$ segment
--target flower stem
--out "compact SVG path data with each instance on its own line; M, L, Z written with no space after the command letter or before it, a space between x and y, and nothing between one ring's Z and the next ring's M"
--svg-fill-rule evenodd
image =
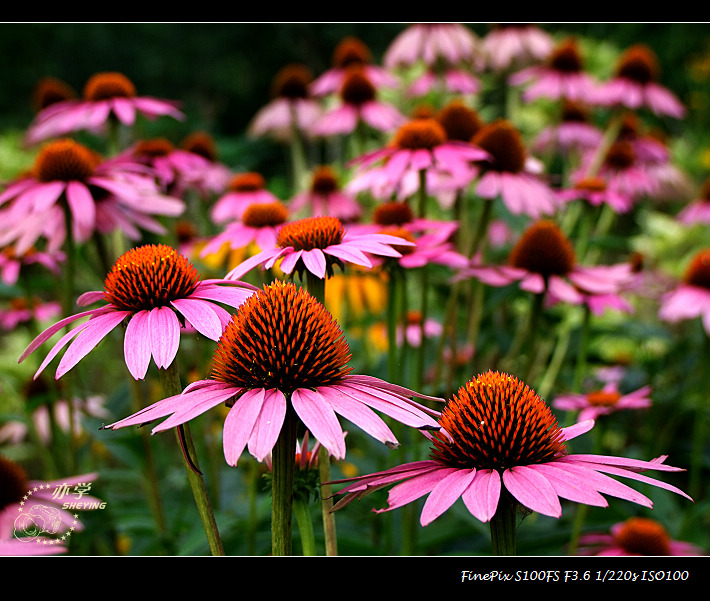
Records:
M580 391L582 381L586 367L586 362L588 346L591 314L589 307L585 303L584 308L584 313L580 336L580 340L575 369L574 377L573 390Z
M212 555L225 555L207 490L201 474L197 473L189 461L193 461L195 467L199 470L194 446L188 424L182 424L183 438L185 449L183 456L186 472L208 541ZM159 370L160 378L166 396L175 396L182 392L179 375L176 363L175 361L165 369ZM180 441L180 434L176 428L176 434Z
M296 519L299 530L304 556L312 556L316 555L315 540L312 521L308 503L304 499L296 498L293 504L293 512Z
M386 313L387 311L387 333L388 343L387 347L388 357L388 367L389 381L394 383L397 379L397 343L396 339L397 321L397 299L399 290L397 273L393 269L389 271Z
M294 497L293 493L294 485L296 438L298 419L289 398L284 423L272 453L272 555L277 556L287 556L292 555L292 522Z
M332 491L332 486L326 483L331 480L330 459L329 451L322 445L319 450L318 462L319 468L321 499L321 509L323 524L325 541L326 555L335 557L338 553L337 548L337 541L335 521L334 515L331 511L333 506Z
M164 537L167 531L167 527L162 506L155 463L151 445L150 444L150 432L146 429L141 427L140 432L145 464L145 478L147 491L160 537ZM144 409L146 405L143 401L144 397L143 382L129 377L133 391L132 398L134 413Z
M493 554L499 556L511 556L516 554L516 503L506 494L502 494L495 514L491 520L490 525Z
M325 539L326 555L331 556L337 555L337 542L335 522L335 516L331 511L333 504L331 489L332 486L325 484L331 480L330 461L330 457L326 448L321 446L319 450L319 455L318 459L321 495L321 509ZM325 280L307 272L306 286L308 290L321 304L325 304Z

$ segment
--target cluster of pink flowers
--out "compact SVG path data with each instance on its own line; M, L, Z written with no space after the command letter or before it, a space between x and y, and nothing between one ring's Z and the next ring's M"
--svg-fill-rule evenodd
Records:
M133 381L178 369L180 351L211 343L215 348L208 368L200 351L187 353L192 372L185 387L119 418L101 405L102 432L152 424L151 434L176 428L185 452L184 427L212 409L224 409L221 444L226 465L237 466L245 453L272 468L281 436L296 422L308 434L296 446L297 466L306 471L323 461L322 448L334 462L346 459L344 419L390 449L400 445L400 426L412 428L429 446L429 456L378 471L320 483L338 486L333 512L391 485L386 512L424 498L419 525L428 526L460 500L473 517L496 528L518 509L559 519L567 501L604 509L612 496L651 510L654 500L615 479L620 477L675 493L684 502L692 498L677 485L650 478L645 472L682 473L662 455L647 459L573 451L578 437L626 412L642 417L658 410L650 382L631 386L623 370L592 389L588 371L589 337L601 330L599 358L614 365L632 362L605 342L628 321L654 315L670 335L681 329L678 322L697 318L710 338L710 248L704 245L674 262L645 230L671 197L688 195L684 209L666 217L684 232L710 223L708 185L689 196L687 177L674 165L671 147L644 125L643 115L680 120L687 115L681 100L660 84L660 68L651 48L638 44L625 50L605 79L586 69L588 47L574 36L558 40L535 24L496 24L483 37L459 23L422 23L405 26L377 62L363 41L349 36L334 49L330 68L317 75L304 63L287 64L274 76L273 97L254 114L245 133L286 143L291 155L290 188L259 171L222 163L212 136L198 131L177 144L163 137L140 139L102 153L79 141L77 134L108 142L118 128L133 129L138 119L187 121L179 103L139 94L125 74L97 73L87 81L81 99L53 80L53 93L66 96L42 108L28 127L25 142L37 151L32 166L0 188L0 275L5 289L18 293L0 314L0 327L9 332L27 324L32 335L17 358L22 364L49 345L32 374L36 382L57 358L55 380L63 379L82 362L99 363L99 353L120 333L122 365ZM364 271L381 280L387 314L349 315L336 320L325 290L337 272L347 277ZM359 333L387 319L387 379L353 371L356 365L381 369L374 351L357 355L347 343L349 318ZM602 554L641 552L629 533L649 532L649 524L618 524L605 534L581 538L581 546L604 544ZM482 101L487 77L505 86L521 102L496 114ZM41 284L43 277L65 280L57 298L25 297L22 283ZM558 386L555 359L565 360L570 339L580 345L573 377ZM17 553L8 518L15 501L0 509L0 553ZM559 108L558 120L518 119L519 111L538 105ZM663 535L663 551L669 554L698 551ZM3 432L6 441L27 435L16 426ZM336 161L325 161L319 151L338 148ZM190 226L190 235L181 239L178 217ZM632 222L639 231L628 237L623 228ZM554 409L572 422L560 427ZM445 384L437 372L450 368Z

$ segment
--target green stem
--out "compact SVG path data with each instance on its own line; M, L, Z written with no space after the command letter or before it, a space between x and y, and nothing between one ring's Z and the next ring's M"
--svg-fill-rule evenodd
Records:
M501 494L497 510L490 523L491 539L493 550L493 554L499 556L511 556L516 555L516 502L507 494Z
M481 213L473 237L470 241L466 256L472 259L481 248L487 234L493 211L493 200L489 199L484 199Z
M150 432L144 428L140 429L144 457L145 459L145 482L152 510L158 531L161 537L165 536L167 529L158 484L158 480L152 448L150 442ZM132 400L134 412L137 412L146 407L143 401L144 394L142 382L130 377L130 379L133 390Z
M331 485L325 484L331 480L330 471L330 456L328 451L325 447L321 446L318 459L321 496L321 509L325 539L326 555L331 556L337 555L337 542L335 521L335 517L331 510L333 505ZM309 292L322 304L324 304L325 298L325 280L307 272L306 285Z
M272 453L272 555L277 556L292 556L292 522L293 514L296 440L298 419L289 399L287 397L287 410L284 423Z
M580 392L582 379L586 368L586 362L588 347L591 313L589 308L586 304L584 310L583 320L581 328L579 348L578 351L574 377L573 390Z
M387 311L388 365L389 381L395 383L397 378L397 345L396 341L397 319L398 278L394 269L389 272L386 313Z
M419 179L418 202L418 212L420 218L424 218L426 215L427 193L426 186L426 170L422 169L419 172Z
M181 427L184 435L185 451L183 458L187 475L207 538L212 555L225 555L207 490L202 476L194 471L190 464L190 460L199 471L196 454L188 424L183 424ZM181 394L182 390L176 360L168 368L159 370L160 378L166 396L173 396ZM179 428L176 428L176 437L180 438ZM185 456L186 452L191 459Z
M65 200L64 213L66 237L65 236L66 258L64 269L63 310L64 317L70 316L73 312L75 300L74 296L76 268L76 246L73 236L72 216L68 205ZM69 442L69 455L70 469L73 470L76 465L76 454L77 446L75 430L73 425L75 421L74 394L74 378L66 378L64 392L68 408L69 430L68 434ZM66 331L71 330L68 325Z
M427 345L425 331L425 326L428 314L428 295L429 271L428 266L425 265L420 268L420 276L421 280L420 285L421 300L420 309L420 344L418 350L417 363L417 367L414 374L415 380L414 389L421 390L423 383L425 367L425 362Z
M333 506L332 491L332 486L326 483L331 482L330 456L328 451L325 447L321 446L319 450L318 462L319 470L321 498L321 510L324 532L326 556L338 556L335 516L331 511Z
M325 306L325 278L320 278L310 272L311 271L306 270L306 290L319 302Z
M316 552L315 539L309 504L302 499L298 498L293 501L293 511L298 527L304 556L315 556Z
M699 383L700 392L695 395L695 409L696 415L693 426L692 439L692 451L689 469L689 493L696 499L701 496L702 486L702 470L704 449L707 442L706 432L707 426L707 390L704 376ZM700 365L699 374L706 374L706 369L710 368L710 337L701 325L699 334L702 338L702 347L700 353Z

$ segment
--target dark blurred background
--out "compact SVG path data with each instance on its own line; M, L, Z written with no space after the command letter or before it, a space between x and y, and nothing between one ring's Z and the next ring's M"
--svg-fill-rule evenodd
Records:
M0 52L4 59L0 74L0 129L25 129L33 115L30 99L34 85L42 76L53 76L64 80L80 92L85 82L94 72L120 70L133 81L139 94L181 101L189 120L178 126L186 130L205 129L221 140L233 140L243 135L247 123L269 99L271 80L279 69L289 62L305 62L317 76L329 67L332 51L340 40L348 35L357 36L369 46L376 62L380 61L386 48L408 24L402 23L6 23L0 25ZM710 129L708 86L710 70L709 25L697 23L544 23L539 25L560 39L568 34L580 35L606 46L612 44L621 49L638 42L646 43L657 52L661 65L662 84L673 90L693 110L691 126L698 131ZM481 37L490 30L487 23L469 23L469 27Z

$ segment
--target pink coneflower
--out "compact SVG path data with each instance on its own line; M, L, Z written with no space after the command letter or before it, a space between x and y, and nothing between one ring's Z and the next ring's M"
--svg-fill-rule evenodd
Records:
M443 327L441 323L432 318L426 318L422 324L423 318L421 312L412 310L407 312L405 324L398 326L396 338L398 344L402 344L406 340L407 344L412 347L417 347L421 346L422 340L422 335L426 338L435 338L441 335L443 331Z
M250 135L258 137L268 135L282 141L292 140L294 133L303 134L309 132L322 113L322 108L317 100L310 95L309 86L313 79L313 75L307 67L298 63L286 66L277 73L272 84L272 100L258 111L250 123L247 130Z
M488 153L475 145L457 140L449 140L443 127L435 118L415 118L401 126L389 144L381 149L366 153L352 160L350 165L355 165L358 170L351 181L351 186L357 186L357 180L363 178L381 191L386 191L390 194L394 194L410 174L416 177L423 173L428 177L438 174L458 180L470 181L473 176L471 166L472 161L484 161L488 159ZM374 168L377 175L373 181L368 180L368 172ZM381 162L381 168L376 167Z
M677 216L678 221L687 225L696 224L710 224L710 177L702 183L700 191L694 199L681 210Z
M342 459L345 454L344 434L336 414L340 415L389 446L397 446L396 437L375 410L413 427L424 428L437 426L431 411L409 397L431 398L370 376L350 374L348 345L337 323L323 306L304 289L291 283L277 281L252 295L237 311L220 339L213 358L211 378L192 383L179 395L167 398L107 427L112 429L145 424L165 417L169 418L151 430L155 433L180 425L215 406L226 402L230 408L224 424L223 441L225 459L229 465L235 465L245 448L259 461L267 457L275 445L288 411L294 411L306 427L335 459Z
M29 248L23 254L17 254L13 246L8 246L0 251L0 280L5 284L9 286L16 284L20 276L21 271L31 265L40 265L47 269L51 274L58 275L60 272L60 265L66 259L63 251L48 252L33 248Z
M59 303L54 301L46 301L39 298L12 298L7 307L0 308L0 328L6 331L13 331L19 324L36 322L42 323L50 319L54 318L61 313L61 307Z
M310 92L313 96L326 96L340 91L347 76L348 68L352 66L360 67L371 84L377 89L384 87L393 89L397 84L397 79L390 74L387 70L373 63L372 54L368 46L359 39L353 36L348 36L339 42L333 53L331 68L316 78L309 86Z
M118 165L122 162L144 165L147 173L151 173L162 190L180 198L186 189L215 188L214 176L210 175L215 165L202 155L177 147L164 136L142 140L120 153L114 160ZM225 178L218 183L222 186L227 182Z
M47 383L45 378L41 377L24 383L21 389L23 397L28 405L37 408L31 411L30 420L24 419L13 421L7 421L0 429L0 443L9 443L16 444L33 439L30 433L33 428L39 440L45 445L50 445L57 432L56 428L65 433L71 433L78 438L86 432L86 420L99 419L106 421L111 415L105 406L106 398L100 395L94 395L83 398L74 397L71 404L63 398L58 398L50 403L46 403L47 395L54 391Z
M477 60L478 46L478 40L475 34L465 25L458 23L416 23L408 26L400 33L395 38L385 52L383 63L388 69L394 69L402 67L410 67L421 61L428 66L435 66L438 62L443 60L446 64L473 63Z
M64 101L77 98L77 94L73 87L66 82L58 78L50 76L39 78L32 92L31 100L32 108L38 113L53 104Z
M432 263L448 266L453 269L460 269L468 264L467 258L457 251L452 241L452 237L458 228L458 222L421 218L415 217L408 203L396 201L379 204L373 213L371 224L364 224L354 227L354 231L377 232L393 236L409 242L409 246L397 244L394 246L401 256L382 259L372 258L376 264L391 261L406 269L417 268Z
M411 243L398 237L377 233L352 233L343 226L339 219L329 216L319 216L306 218L283 225L279 230L275 247L265 250L246 260L227 274L227 279L238 279L258 265L270 270L280 259L280 270L286 274L291 274L295 271L301 276L305 270L321 279L332 276L335 264L342 267L344 262L369 267L373 265L369 255L396 257L402 256L393 246L410 246Z
M460 98L455 98L447 103L437 112L433 116L444 129L447 139L463 142L469 142L478 131L483 127L484 123L479 113L465 101Z
M156 187L152 179L134 163L122 160L104 160L96 153L78 142L68 139L47 142L38 154L31 172L11 182L0 195L0 205L6 205L3 209L3 222L0 226L0 245L14 243L16 252L23 254L41 237L48 239L48 250L52 251L60 247L65 235L71 235L77 242L85 242L97 229L97 204L102 201L119 203L126 212L141 214L179 214L185 207L179 199L165 197ZM70 211L72 231L68 233L63 225L65 207Z
M558 190L557 194L564 203L579 200L583 200L592 206L608 205L617 213L621 214L630 211L634 204L635 198L633 196L608 186L604 178L599 176L572 176L572 186Z
M685 108L677 97L669 90L658 83L659 67L656 55L649 47L643 44L636 44L626 49L619 59L615 73L609 81L601 84L597 92L597 102L610 106L615 105L624 106L632 109L647 108L657 115L663 116L667 115L679 119L684 117L686 113Z
M523 93L523 99L528 102L540 98L556 100L570 100L590 103L594 101L595 82L589 74L583 71L583 62L576 39L568 38L560 43L546 60L545 64L538 64L527 67L509 77L509 81L512 85L521 86L527 86Z
M580 536L579 543L583 546L578 550L578 555L613 556L690 556L705 555L703 549L691 543L672 539L664 526L658 521L643 517L632 517L623 522L612 525L608 533L587 533Z
M598 312L606 306L616 304L626 308L627 304L620 296L624 285L630 281L631 265L626 263L607 266L582 266L577 263L573 247L555 223L548 220L540 220L531 225L523 234L510 252L507 265L497 266L481 266L473 264L460 273L464 276L472 276L491 286L507 286L517 281L522 289L535 294L545 294L548 303L563 302L574 304L587 303L593 311Z
M551 35L537 25L529 23L495 23L487 34L483 37L481 46L488 68L495 72L501 72L524 67L545 60L552 52L554 48L554 41Z
M344 222L354 221L360 217L363 209L354 197L341 188L337 174L333 168L327 165L317 167L313 172L310 188L295 195L289 202L290 210L294 213L304 211L310 216L320 216L329 215L337 218Z
M596 174L604 180L608 189L635 201L642 197L656 194L658 187L658 182L653 176L647 165L640 161L633 144L629 141L622 138L612 144L606 154L603 161ZM589 164L593 157L591 152L583 160L583 164L572 176L573 178L586 177L589 170Z
M198 190L205 197L211 194L223 192L228 184L232 175L228 167L220 162L218 154L217 144L213 137L207 132L199 130L190 133L182 139L178 149L192 156L197 157L198 167L191 178L185 180L184 184L185 188ZM198 166L200 161L202 165Z
M383 63L388 69L394 70L423 64L426 69L424 73L416 78L408 90L409 94L419 96L426 94L437 84L443 83L446 90L455 93L476 93L479 89L479 83L472 71L482 66L478 39L474 32L461 23L416 23L410 25L395 38L385 52Z
M438 419L440 429L427 434L432 443L431 458L402 465L381 472L339 481L349 483L335 494L345 496L334 505L334 510L390 484L396 484L389 494L387 508L378 511L390 511L429 494L420 517L421 525L426 526L448 509L460 498L473 516L485 523L517 505L557 519L562 513L560 498L593 506L605 507L609 504L602 494L612 495L648 507L652 506L652 500L605 474L625 477L665 489L690 498L678 488L642 475L639 471L654 470L674 472L683 470L665 464L662 459L647 461L628 458L583 454L570 454L565 443L594 427L591 420L568 428L561 428L546 403L523 382L508 374L490 371L469 381L447 402Z
M152 356L158 368L169 368L177 353L181 329L189 325L209 339L218 340L229 318L229 313L216 303L237 307L256 289L251 285L232 280L200 280L196 270L187 259L168 246L160 244L143 246L129 250L118 259L106 277L104 290L83 293L76 302L81 307L104 299L108 304L64 318L43 332L32 342L21 356L21 362L47 340L70 323L85 317L90 318L66 334L56 343L40 366L35 376L39 375L53 358L73 339L58 366L56 378L61 377L81 360L110 332L125 321L124 354L127 367L132 376L138 380L145 377Z
M519 131L507 120L497 120L482 127L472 138L472 144L486 151L490 158L480 163L480 173L475 189L479 197L491 200L500 197L509 211L515 215L524 214L534 218L554 213L561 203L552 190L540 176L541 163L528 154Z
M661 300L661 307L658 315L662 320L673 322L700 317L706 332L710 335L710 249L704 249L695 254L685 272L682 280L676 288L666 293Z
M561 118L559 123L553 124L541 130L534 139L531 145L531 150L536 153L557 152L568 158L574 158L575 153L582 153L596 150L602 141L603 133L595 124L590 121L586 107L577 102L563 101Z
M232 222L225 227L224 231L210 239L199 255L204 258L219 251L226 244L232 249L244 248L253 243L262 251L271 250L277 243L279 230L288 220L290 213L287 207L281 201L256 202L249 205L243 212L240 220Z
M40 112L28 129L26 139L29 144L35 144L48 138L59 137L82 130L95 131L104 126L111 118L128 127L134 124L138 113L151 120L163 116L169 116L182 121L185 115L179 110L177 103L152 97L138 96L134 85L124 74L113 72L105 72L93 75L85 85L82 99L72 98L51 104Z
M64 502L68 500L73 501L80 497L83 508L98 507L101 503L100 499L86 493L98 476L95 472L47 482L28 478L26 471L16 462L0 456L0 532L0 555L8 556L53 554L67 552L64 539L73 533L83 531L84 525L76 518L76 512L63 509ZM67 495L56 494L66 489ZM82 493L74 493L78 486Z
M617 382L609 382L599 390L591 391L585 394L573 393L559 395L551 402L554 408L567 411L578 412L577 421L584 421L590 419L595 420L600 416L619 411L639 409L645 409L651 406L650 386L644 386L634 391L627 393L620 393Z
M316 136L323 136L346 135L355 131L359 125L366 125L381 132L391 132L407 120L395 106L378 99L376 87L371 83L365 71L360 66L350 66L347 71L339 92L339 103L333 107L325 110L321 117L310 127L309 134Z
M252 204L259 203L259 204L280 202L278 197L266 187L266 181L262 174L255 172L245 172L232 175L226 190L215 202L210 211L210 217L216 223L220 224L241 219L245 210Z
M407 232L407 239L410 236L417 237L423 234L431 234L431 240L446 242L450 240L460 226L457 220L442 220L416 216L408 202L398 201L388 201L378 204L373 210L370 223L360 223L352 225L351 229L355 232L378 232L384 229L396 228Z

